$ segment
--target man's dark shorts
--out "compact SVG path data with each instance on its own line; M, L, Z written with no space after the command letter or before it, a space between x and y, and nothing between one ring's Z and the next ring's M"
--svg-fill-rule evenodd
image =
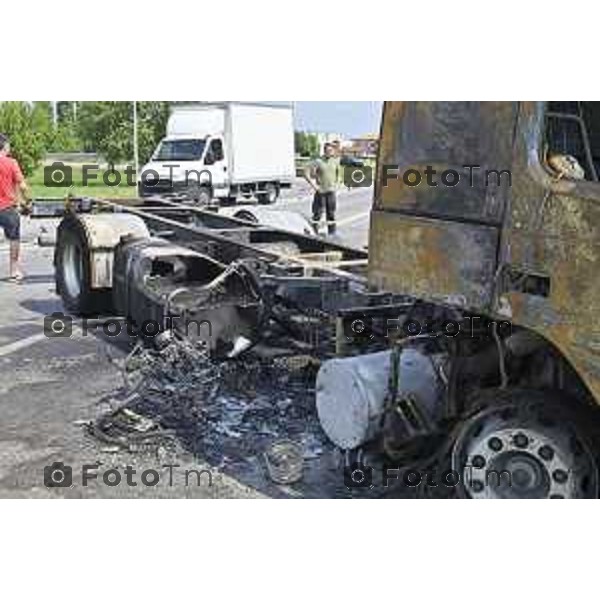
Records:
M20 240L20 216L15 208L10 208L6 209L0 210L0 229L3 229L6 237L9 241L16 241Z

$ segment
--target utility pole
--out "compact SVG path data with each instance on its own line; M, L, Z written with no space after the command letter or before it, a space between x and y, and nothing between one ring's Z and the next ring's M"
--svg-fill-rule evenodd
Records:
M138 134L137 111L137 102L133 100L133 136L134 158L134 165L136 176L137 177L139 173L139 164L138 141Z

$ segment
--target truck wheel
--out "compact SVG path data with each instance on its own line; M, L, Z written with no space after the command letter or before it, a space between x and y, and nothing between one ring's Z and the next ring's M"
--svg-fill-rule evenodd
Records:
M285 210L269 210L259 207L245 207L231 213L234 217L242 219L258 224L305 235L315 235L314 226L301 214Z
M57 293L61 296L65 308L70 312L77 315L88 316L109 313L112 309L112 295L110 290L92 290L90 283L91 279L90 270L90 252L85 233L79 220L66 218L61 223L58 229L54 261Z
M504 390L485 390L480 393L483 400L474 414L462 423L452 451L452 469L458 477L458 491L463 497L504 499L535 498L598 498L598 466L595 459L595 450L591 442L595 437L590 415L577 411L570 400L552 393L533 390L508 389Z
M198 183L194 183L189 185L189 190L188 194L191 201L196 205L203 207L209 205L211 201L213 196L212 191L210 187L205 185L199 185Z
M271 204L275 203L279 196L279 187L275 184L271 183L267 183L264 187L263 191L257 194L259 203L262 204Z
M259 219L256 216L256 215L251 212L247 210L242 209L234 214L233 216L236 218L248 221L254 223L259 223Z

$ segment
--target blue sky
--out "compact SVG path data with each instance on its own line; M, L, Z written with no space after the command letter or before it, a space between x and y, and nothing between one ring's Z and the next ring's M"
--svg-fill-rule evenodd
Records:
M349 137L379 132L379 126L382 102L372 101L367 102L353 101L299 101L294 103L295 113L296 129L324 132L339 133Z

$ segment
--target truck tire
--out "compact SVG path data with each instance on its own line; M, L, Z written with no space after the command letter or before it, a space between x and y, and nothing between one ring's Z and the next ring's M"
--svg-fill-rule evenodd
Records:
M201 186L198 191L197 200L196 198L196 203L201 206L208 206L210 203L213 197L212 191L209 187L205 186Z
M54 259L55 269L56 291L61 297L66 310L76 315L89 316L110 313L112 309L112 297L111 290L91 290L90 257L90 251L84 228L78 220L73 218L65 218L59 225Z
M259 220L255 214L251 211L242 209L237 212L233 215L236 218L248 221L252 223L258 224Z
M257 193L258 200L260 204L266 204L264 205L274 204L277 200L279 196L279 186L273 183L267 183L261 192Z
M234 212L228 213L237 218L242 219L250 222L300 234L307 235L315 235L315 230L313 225L303 215L291 211L275 210L267 210L260 207L249 207L240 208Z
M195 205L199 206L204 207L209 205L213 197L212 189L207 185L199 185L197 182L188 184L188 196L191 202Z
M451 456L454 473L469 474L460 481L457 490L460 496L468 498L597 498L599 474L597 461L599 424L597 416L586 406L581 406L560 391L508 388L479 390L473 404L474 412L458 426ZM489 486L488 475L495 473L495 480ZM498 473L508 474L501 483Z
M76 216L70 213L63 219L58 228L54 258L56 289L68 311L80 316L92 316L111 313L113 309L112 292L112 267L111 254L125 236L137 239L150 238L150 233L145 223L140 217L125 213L101 213Z

